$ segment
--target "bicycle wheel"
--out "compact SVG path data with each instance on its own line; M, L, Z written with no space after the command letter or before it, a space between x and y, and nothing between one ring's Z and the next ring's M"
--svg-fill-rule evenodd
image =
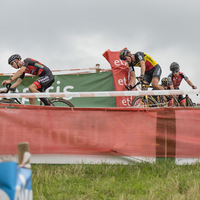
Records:
M74 105L70 102L62 98L56 98L54 99L50 99L51 103L55 106L58 107L74 107Z
M2 99L1 101L0 99L0 104L19 104L11 99Z
M132 102L132 107L142 107L140 108L149 107L159 107L159 105L155 99L153 97L149 96L148 96L146 100L145 98L141 96L138 96L134 98Z
M158 97L157 95L157 101L160 107L168 107L168 102L167 97L163 95L159 95Z
M177 99L174 95L171 95L171 96L173 100L173 105L177 107L181 106L180 105Z
M168 98L169 96L167 95L163 95L159 96L160 98L159 97L160 101L160 106L164 107L168 107L168 102L169 104ZM173 105L171 106L174 106L179 107L180 105L176 97L172 95L170 95L171 99L172 98Z
M186 97L186 106L188 107L192 107L193 105L193 103L191 99L192 98Z

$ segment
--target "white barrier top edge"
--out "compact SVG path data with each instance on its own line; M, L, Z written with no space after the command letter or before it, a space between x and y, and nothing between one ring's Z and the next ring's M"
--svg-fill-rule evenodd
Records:
M52 97L106 97L125 96L135 96L154 95L173 95L178 94L176 95L187 94L200 94L200 90L196 89L192 89L194 90L161 90L141 91L115 91L95 92L65 92L55 93L0 93L0 98L24 98L22 97L31 98Z

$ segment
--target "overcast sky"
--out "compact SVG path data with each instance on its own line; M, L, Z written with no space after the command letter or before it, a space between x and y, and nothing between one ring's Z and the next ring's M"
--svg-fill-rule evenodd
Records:
M100 63L101 68L110 68L110 65L102 55L106 50L117 51L126 47L133 53L139 51L143 51L153 57L162 67L162 77L166 76L170 73L169 68L170 63L174 61L179 63L183 72L188 76L195 85L200 89L199 77L200 71L199 61L200 31L199 20L200 22L200 0L128 0L124 1L114 0L75 0L71 1L67 0L4 0L0 2L0 27L1 32L0 43L0 72L16 72L7 63L8 57L12 54L16 53L20 54L23 58L30 57L40 61L53 70L59 69L82 68L94 67L96 63ZM186 83L183 83L181 89L191 89Z

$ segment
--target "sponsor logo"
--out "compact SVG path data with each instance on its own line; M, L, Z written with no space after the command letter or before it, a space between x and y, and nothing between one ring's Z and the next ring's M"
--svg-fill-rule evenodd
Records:
M138 53L138 58L140 61L143 60L142 56L139 54Z
M114 63L115 66L119 66L122 65L128 66L128 63L124 61L120 60L115 60Z
M52 92L60 93L61 92L65 92L63 93L70 92L74 89L74 86L70 85L64 86L64 87L62 90L60 86L61 82L61 81L58 80L57 82L54 82L54 86L49 86L51 87L47 88L45 92L47 93ZM25 104L29 104L29 99L24 97L22 99L22 103ZM29 89L27 88L23 88L22 93L25 93L29 91ZM69 100L73 98L74 97L66 97L63 99ZM16 92L20 93L18 92L22 92L18 90L18 89L17 87ZM38 100L37 98L38 102L40 102L39 98Z
M35 62L35 66L43 69L44 67L42 64L36 63Z
M126 97L122 99L122 105L126 107L131 107L132 101L132 95L129 99L129 96L128 98Z

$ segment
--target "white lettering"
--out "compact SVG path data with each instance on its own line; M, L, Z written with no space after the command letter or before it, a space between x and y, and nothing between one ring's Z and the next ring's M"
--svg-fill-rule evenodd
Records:
M121 60L115 60L114 63L114 65L118 66L121 65L126 65L127 67L128 63Z
M60 91L60 86L57 86L56 89L56 93L59 93ZM60 81L57 81L57 84L60 84Z
M114 65L120 65L120 64L119 60L115 60L114 63Z
M127 79L125 77L122 79L118 79L118 84L121 85L127 85Z
M118 82L119 85L123 85L123 80L121 79L119 79Z
M63 92L65 93L69 91L66 90L70 89L74 89L74 87L72 86L67 86L63 88ZM73 98L71 97L67 97L69 98L65 97L64 99L69 100Z
M127 107L131 107L132 101L132 97L128 98L122 99L122 105L126 106Z

